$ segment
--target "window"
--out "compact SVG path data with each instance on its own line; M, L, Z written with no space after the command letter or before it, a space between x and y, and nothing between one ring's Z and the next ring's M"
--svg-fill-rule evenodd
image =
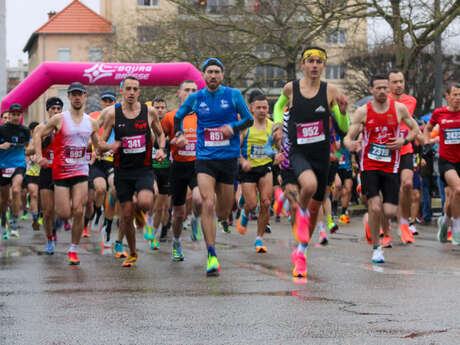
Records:
M327 65L326 68L326 79L345 79L346 68L345 65Z
M208 0L207 3L207 12L210 13L214 14L225 13L228 11L229 5L229 0Z
M98 62L102 61L102 55L103 57L102 48L100 47L90 47L89 50L88 57L88 61L93 62Z
M271 87L278 88L283 87L285 80L285 71L279 67L271 66L256 66L256 80L261 83L266 87Z
M154 26L138 26L137 29L137 41L145 43L154 41L156 34L156 30Z
M140 7L158 7L159 0L137 0L137 5Z
M327 34L326 37L326 43L329 44L345 44L346 42L346 30L344 29L338 29L334 31Z
M71 60L71 48L58 48L58 61L65 62L70 62Z

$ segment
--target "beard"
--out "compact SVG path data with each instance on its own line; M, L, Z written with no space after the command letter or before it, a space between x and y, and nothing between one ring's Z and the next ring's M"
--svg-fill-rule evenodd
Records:
M82 105L77 106L73 104L72 103L72 107L76 110L80 110L82 107Z

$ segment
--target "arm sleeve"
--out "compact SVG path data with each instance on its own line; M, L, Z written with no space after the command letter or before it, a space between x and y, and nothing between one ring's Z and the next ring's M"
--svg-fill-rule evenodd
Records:
M174 117L174 133L178 133L176 132L181 131L183 132L182 122L186 115L192 111L195 105L196 101L196 95L194 94L190 94L182 106L179 108Z
M350 120L348 114L342 115L344 114L341 114L339 106L337 104L332 107L334 117L338 127L341 131L346 133L348 130L350 126Z
M236 89L232 89L232 95L233 101L235 105L237 113L240 114L241 120L233 122L229 124L233 129L235 131L241 131L252 126L253 122L253 118L248 108L240 91Z
M274 123L282 123L283 121L284 108L289 102L289 98L284 95L284 93L281 93L281 94L274 106L273 117Z

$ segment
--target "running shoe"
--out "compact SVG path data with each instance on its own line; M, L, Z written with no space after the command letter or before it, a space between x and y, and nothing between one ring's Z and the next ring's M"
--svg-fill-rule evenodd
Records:
M271 232L271 225L268 223L264 231L266 233L270 234Z
M258 253L266 253L268 252L267 248L263 245L263 241L261 240L256 240L254 244L254 246L257 254Z
M415 224L410 224L409 226L409 230L410 230L413 236L417 236L419 234L415 226Z
M403 244L412 243L414 242L414 238L409 228L409 225L407 224L399 224L399 233Z
M14 229L11 229L10 232L10 236L18 238L20 236L18 231Z
M116 258L127 258L127 254L124 250L123 245L121 242L115 241L114 245L113 246L113 251Z
M2 238L4 239L8 239L9 238L9 234L7 230L6 232L3 233Z
M331 234L335 233L337 232L339 228L337 224L332 221L333 222L328 222L328 229Z
M43 217L39 217L38 222L40 225L43 225Z
M221 269L217 258L218 257L209 255L207 261L206 275L209 276L219 276Z
M36 219L34 222L33 220L32 227L34 231L39 231L40 229L40 225L38 221Z
M22 220L27 220L28 218L28 213L26 212L24 213L23 214L21 217Z
M319 243L324 246L328 244L328 237L327 239L326 231L325 230L321 230L320 233L320 239Z
M72 228L72 224L69 222L65 222L64 226L64 230L67 231L71 230Z
M68 252L68 255L69 265L79 265L80 263L80 259L79 261L78 254L75 252Z
M296 248L295 253L294 255L294 252L291 256L291 260L292 260L292 256L294 256L294 264L295 266L292 273L294 278L295 277L301 277L305 278L307 275L306 259L306 255L300 251L299 252Z
M186 230L191 224L191 217L188 217L184 220L183 225L183 230Z
M449 225L447 233L447 241L450 242L452 241L452 229Z
M89 227L85 226L82 233L82 237L87 238L89 238L91 236L88 230L88 228Z
M138 257L137 251L134 255L130 255L127 259L122 262L122 267L133 267L137 261Z
M141 210L136 207L135 210L134 214L135 218L135 224L138 230L142 230L145 227L146 223L145 216L142 210Z
M368 222L368 213L365 213L364 217L363 218L364 225L365 229L365 238L369 245L373 245L372 236Z
M384 236L380 241L381 246L384 248L392 248L392 237L388 236Z
M172 261L178 262L179 261L184 261L184 256L182 250L181 243L178 241L173 241L172 255L171 257Z
M155 250L159 250L160 248L160 244L157 238L155 236L154 238L151 242L150 240L150 249Z
M451 240L452 244L457 246L460 245L460 231L453 231L452 234L452 238Z
M350 219L348 215L346 214L341 214L339 218L339 222L343 224L347 224L350 223Z
M154 236L153 231L153 227L150 225L146 225L146 227L144 229L144 239L148 241L151 240L153 240Z
M276 188L275 191L274 199L275 199L273 206L273 209L276 216L278 217L280 216L283 209L284 202L283 201L280 197L284 194L283 193L281 188Z
M444 217L440 216L437 220L438 229L437 236L438 241L442 243L446 243L448 240L448 223L447 219L444 223Z
M53 255L54 254L55 246L55 241L53 240L49 241L48 240L45 248L45 253L49 255Z
M384 259L383 250L381 245L380 245L375 249L373 250L372 261L372 263L384 263Z
M193 219L190 224L191 226L191 230L190 237L192 241L200 241L202 236L200 223L197 219Z
M222 231L223 232L227 234L230 234L231 232L231 230L226 220L220 220L219 219L218 224Z
M302 214L300 208L301 207L297 208L295 225L294 223L293 228L294 235L297 241L298 242L303 243L307 243L310 241L310 237L309 230L310 222L309 215L307 214Z
M237 220L237 222L236 227L238 232L242 235L246 234L247 232L247 225L245 226L242 225L242 222L243 212L240 217Z

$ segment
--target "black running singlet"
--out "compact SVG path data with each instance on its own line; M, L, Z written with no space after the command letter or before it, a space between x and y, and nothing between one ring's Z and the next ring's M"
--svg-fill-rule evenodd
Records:
M330 114L327 96L327 82L321 82L318 93L312 98L306 98L301 94L298 79L293 82L293 102L290 111L290 117L288 123L288 128L289 138L293 149L307 149L310 153L319 154L327 152L329 155L330 143L330 133L329 118Z
M121 104L120 103L115 106L115 123L114 127L115 135L115 140L121 142L120 147L115 155L114 166L124 169L133 169L145 167L151 167L152 151L151 133L150 126L148 122L148 108L146 104L141 103L141 110L138 116L133 119L126 118L123 113Z

